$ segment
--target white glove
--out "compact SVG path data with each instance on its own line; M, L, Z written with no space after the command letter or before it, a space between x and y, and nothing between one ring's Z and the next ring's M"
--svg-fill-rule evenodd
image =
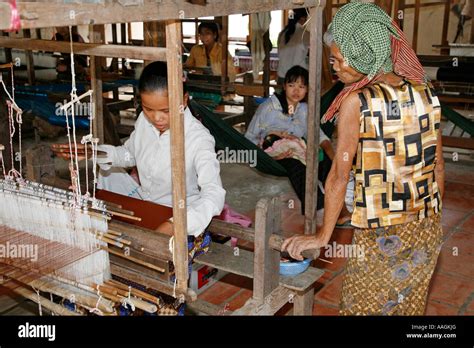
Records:
M107 153L105 154L101 154L97 156L97 163L102 170L108 171L113 165L114 156L115 150L115 146L109 145L98 145L97 149L100 151Z

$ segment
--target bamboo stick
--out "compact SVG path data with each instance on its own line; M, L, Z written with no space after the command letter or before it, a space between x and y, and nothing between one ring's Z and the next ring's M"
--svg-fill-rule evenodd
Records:
M41 306L47 309L56 314L61 315L75 316L79 316L81 314L68 310L68 309L57 304L47 299L42 296L38 296L37 293L23 287L19 287L13 288L11 290L28 299L41 304Z
M159 304L160 300L156 297L152 295L135 288L131 287L130 286L130 290L133 295L152 302L153 303ZM123 290L124 290L128 291L129 287L126 285L112 279L106 282L108 282L109 283Z
M107 233L110 234L114 235L119 237L123 235L121 232L119 232L112 230L109 228L108 227Z
M128 256L122 253L109 248L103 247L102 248L102 249L107 251L112 254L126 259L128 260L157 271L161 273L165 273L165 269L162 268L141 260L137 258L130 256Z
M71 300L71 295L74 295L74 302L81 306L83 305L94 308L97 303L97 306L97 308L103 312L113 313L114 311L111 303L107 303L103 301L99 301L98 305L97 302L99 297L94 293L90 293L90 294L80 290L79 288L75 289L70 285L62 284L58 281L52 280L45 278L40 279L29 282L29 285L40 290L45 292L49 292L67 299Z
M124 246L123 244L114 240L108 238L102 235L98 235L97 237L98 239L103 241L109 244L111 244L120 248L123 248Z
M131 246L131 241L126 240L121 237L116 236L111 234L106 233L103 235L107 238L118 242L129 246L130 244Z

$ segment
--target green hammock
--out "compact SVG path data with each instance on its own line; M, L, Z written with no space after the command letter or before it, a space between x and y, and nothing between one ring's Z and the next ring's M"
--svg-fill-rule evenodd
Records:
M266 153L246 138L231 126L217 116L208 108L191 99L189 105L194 115L202 120L202 122L214 137L216 142L216 148L223 150L226 147L233 150L255 150L257 154L257 163L256 168L263 173L278 176L287 176L286 169ZM336 95L343 89L343 83L336 83L321 99L321 115L323 115ZM328 136L332 135L334 128L333 123L327 123L320 126Z
M202 120L202 122L214 137L216 142L216 147L222 150L227 147L233 150L255 150L257 153L257 163L256 168L263 173L278 176L288 176L285 168L231 126L214 114L212 110L200 104L194 100L190 100L189 105L194 115ZM474 123L447 106L442 105L442 114L457 126L468 132L471 136L474 135ZM320 117L324 114L329 107L331 103L344 86L341 82L337 82L329 91L322 96L321 100ZM320 126L327 136L331 137L334 130L334 124L329 122Z
M450 121L462 129L467 132L472 136L474 136L474 122L466 118L462 115L448 107L441 104L442 110L442 114L447 117L449 121Z

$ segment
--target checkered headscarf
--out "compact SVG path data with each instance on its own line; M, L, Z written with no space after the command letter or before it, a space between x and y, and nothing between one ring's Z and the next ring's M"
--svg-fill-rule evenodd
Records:
M332 32L334 39L344 58L351 67L367 76L359 82L346 86L335 99L322 119L325 122L332 120L337 112L344 98L353 91L362 88L381 75L393 71L398 75L413 81L420 83L426 82L424 71L414 51L410 46L400 28L381 8L374 4L352 1L339 9L328 29Z

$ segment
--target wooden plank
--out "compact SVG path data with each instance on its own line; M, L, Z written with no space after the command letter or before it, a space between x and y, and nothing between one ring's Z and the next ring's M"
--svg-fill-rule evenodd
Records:
M216 243L212 243L208 252L194 259L195 263L209 266L246 277L253 278L253 271L254 253L243 249L234 249L229 246Z
M279 281L281 285L293 290L301 292L301 291L305 291L315 283L325 272L324 270L313 267L309 267L306 271L300 274L293 276L281 276Z
M151 230L121 222L112 220L108 223L108 227L110 230L123 233L123 238L132 242L131 246L135 249L145 254L165 260L172 260L172 256L169 250L169 241L170 237Z
M25 300L24 298L14 293L10 290L2 286L0 286L0 314L4 314L3 313L8 311L15 307Z
M91 87L94 92L93 95L93 114L92 125L94 137L99 139L100 144L104 144L104 129L103 106L103 93L101 73L102 71L101 60L95 56L91 54L90 61L91 83ZM102 43L104 38L101 34L101 28L96 25L89 25L89 35L91 43L94 44Z
M443 135L442 140L443 147L450 147L459 148L463 149L474 150L474 138L459 137L449 136L444 136Z
M211 14L215 16L224 16L234 14L266 12L265 11L315 6L318 2L317 0L303 0L296 3L288 0L257 1L253 0L220 0L210 1L206 6L194 5L182 0L161 2L159 3L155 0L131 1L130 0L110 1L98 4L83 0L76 0L70 3L65 3L61 0L54 0L50 1L17 1L18 10L21 16L21 27L25 29L57 26L84 25L114 23L121 23L162 20L169 20L179 18L192 18L209 16ZM0 30L9 29L11 24L10 5L3 1L0 5Z
M103 57L125 57L133 59L151 60L155 61L157 60L162 61L166 61L166 51L164 48L156 47L123 46L123 45L109 45L93 43L82 43L74 42L73 47L74 53L80 55L89 55ZM22 38L12 38L0 37L0 47L25 49L46 51L66 53L70 53L70 43L65 41L45 40Z
M184 128L183 79L182 62L181 23L178 21L170 21L166 23L166 35L168 67L168 86L173 87L168 89L170 117L171 155L173 159L171 171L172 175L173 207L174 243L175 248L174 255L175 272L177 280L177 287L181 292L185 292L187 288L188 278L188 263L186 199L186 176L185 161Z
M319 141L320 115L321 79L322 74L321 70L322 62L322 34L323 11L325 3L320 6L311 9L310 40L309 80L308 103L308 138L306 160L307 164L306 169L306 174L305 219L305 234L314 234L316 231L316 209L317 205L318 171L318 157Z
M313 310L314 298L314 288L313 288L308 291L302 294L297 294L294 298L294 306L293 315L312 315Z
M260 302L252 298L245 305L239 309L233 312L232 315L273 315L291 299L295 297L295 293L291 290L282 286L278 286L268 295L263 303Z
M278 286L279 280L279 275L280 253L270 248L269 243L270 238L273 232L280 230L281 220L281 214L280 201L278 197L274 197L270 199L266 198L260 199L257 203L256 209L254 251L254 272L253 295L253 299L262 303L264 302L266 297Z
M193 259L195 263L209 266L249 278L253 278L254 272L253 267L254 257L254 253L243 249L235 250L229 246L216 243L212 243L209 252ZM299 291L305 291L324 274L323 270L311 267L309 267L307 271L295 276L279 276L279 284L292 290ZM277 273L279 275L279 269Z
M161 280L155 279L128 269L111 263L110 268L112 274L122 278L127 279L134 282L144 286L172 296L174 291L173 289L174 285L170 282L165 282ZM182 294L187 301L195 301L197 297L196 293L190 289L187 289L184 293L177 288L176 289L176 296L180 297Z
M187 312L190 312L191 315L196 315L200 316L205 315L213 316L220 315L229 315L234 312L229 310L224 307L217 305L199 299L191 303L187 304L186 309Z

